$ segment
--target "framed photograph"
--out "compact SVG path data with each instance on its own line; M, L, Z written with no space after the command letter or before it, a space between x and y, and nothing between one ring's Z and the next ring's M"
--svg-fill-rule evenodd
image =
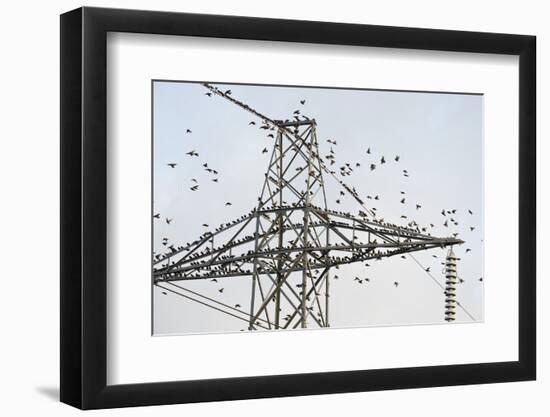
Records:
M61 401L85 409L534 380L536 373L535 37L531 36L226 16L93 8L82 8L61 15Z

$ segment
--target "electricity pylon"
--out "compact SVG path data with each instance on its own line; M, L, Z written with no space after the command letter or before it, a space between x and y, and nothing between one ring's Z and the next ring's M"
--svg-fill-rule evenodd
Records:
M172 248L170 252L154 259L153 284L247 322L249 330L262 329L282 329L313 326L329 327L330 288L331 274L342 265L390 257L396 255L461 244L462 240L454 238L437 238L423 232L416 225L400 226L386 222L365 206L355 189L338 179L325 163L319 152L315 120L296 116L291 120L272 120L210 84L202 84L209 90L261 118L263 122L262 128L274 132L274 144L257 206L248 213L233 221L221 225L213 231L205 233L197 240L186 245ZM249 276L251 288L248 312L183 287L184 281L215 279L236 279ZM328 209L324 178L332 175L342 188L341 195L351 196L363 208L356 214Z

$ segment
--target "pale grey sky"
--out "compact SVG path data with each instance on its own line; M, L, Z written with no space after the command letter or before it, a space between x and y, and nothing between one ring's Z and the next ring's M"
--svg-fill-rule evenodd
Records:
M322 155L327 155L330 146L325 139L336 139L336 168L346 162L362 164L345 181L356 188L361 197L380 195L380 201L365 201L388 221L403 225L400 215L406 215L423 225L434 223L433 236L446 237L457 231L466 243L453 249L459 258L458 275L465 281L458 286L457 298L477 320L483 320L483 283L478 280L483 274L483 157L482 116L483 97L479 95L236 85L215 84L222 89L230 88L234 96L274 119L289 119L296 108L317 121L317 133ZM203 223L215 226L239 217L257 205L270 153L262 154L263 147L271 149L273 142L259 128L260 120L223 98L205 96L206 88L197 83L154 81L154 211L163 217L154 221L154 250L158 253L165 250L160 241L164 236L177 246L194 240L205 231ZM373 263L367 269L362 263L341 267L338 280L331 280L331 327L444 323L444 297L442 291L413 260L394 257ZM153 288L154 334L175 334L237 331L247 327L244 323L172 294L163 295L158 288ZM218 284L199 281L186 283L186 287L232 305L238 303L247 307L250 294L250 277L223 278L224 294L218 294ZM414 255L443 284L442 264L446 250L436 249ZM360 207L348 196L336 205L339 188L333 179L327 178L328 208L356 213ZM459 226L443 227L442 209L456 209ZM202 166L205 162L219 172L219 183L214 183ZM371 283L361 286L353 281L354 276L369 276ZM457 308L457 322L471 322L470 318ZM192 177L201 185L197 192L190 191ZM407 204L400 204L401 190L406 192ZM197 150L199 158L184 155L191 150ZM382 166L378 163L382 154L389 162ZM371 161L380 166L374 171L369 171ZM410 173L409 179L402 175L403 168ZM179 164L173 169L165 165L172 162ZM175 219L169 225L163 220L167 217ZM248 125L251 120L257 121L256 127ZM395 155L401 156L397 164L393 159ZM399 288L393 286L393 281L399 281ZM365 153L370 146L371 156ZM416 211L416 203L423 205Z

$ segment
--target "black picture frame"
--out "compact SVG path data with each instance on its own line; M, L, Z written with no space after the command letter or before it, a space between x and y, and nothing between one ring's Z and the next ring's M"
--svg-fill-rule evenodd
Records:
M89 409L275 397L533 380L536 376L536 118L536 38L532 36L334 23L227 16L95 8L85 7L61 14L61 311L61 401L82 409ZM519 302L519 361L505 362L263 376L107 386L107 314L106 309L107 181L106 40L108 32L121 32L312 43L515 55L519 56Z

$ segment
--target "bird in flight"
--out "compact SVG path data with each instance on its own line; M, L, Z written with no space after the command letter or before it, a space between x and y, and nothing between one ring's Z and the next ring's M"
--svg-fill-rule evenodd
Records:
M473 212L469 209L468 208L468 213L471 215L473 215Z
M173 220L174 219L166 218L165 220L167 224L170 224Z
M300 100L300 104L304 105L306 102L306 100L304 99L302 100Z
M198 158L199 154L194 150L191 151L186 153L186 155L195 156L197 156Z
M172 168L175 168L177 165L177 163L169 163L166 165Z
M205 223L206 224L202 224L202 226L207 228L208 226L209 228L209 225Z
M232 91L230 90L226 90L224 94L227 95L231 95L232 93Z
M213 178L212 181L217 183L218 182L218 178Z
M256 122L255 121L251 121L250 120L249 125L256 125Z
M396 287L400 286L399 285L399 282L396 281L392 284Z
M233 204L231 202L227 202L226 201L225 206L230 206Z
M241 305L239 304L235 304L235 308L241 308Z
M430 272L430 267L428 267L424 270L427 272Z
M188 134L193 132L189 129L186 129L186 133L188 133Z
M211 97L212 95L212 93L210 92L206 92L205 95L208 95L206 96Z
M371 154L371 150L370 147L369 147L366 152L367 154Z
M400 202L401 204L405 204L406 199L404 198L400 200Z
M157 213L153 215L154 218L159 219L160 219L160 215L161 214Z
M220 293L223 293L224 289L225 288L221 288L217 291Z
M384 156L382 156L381 159L381 164L385 164L386 162Z
M370 170L372 171L376 169L376 165L375 164L371 164L370 166Z
M191 192L192 191L196 191L199 187L199 185L195 185L195 186L190 187Z
M263 153L267 153L268 151L267 147L266 149L265 147L262 151L262 155Z
M416 208L417 210L421 208L421 205L417 204L416 203Z
M398 155L396 155L394 159L395 159L395 162L398 162L400 160L400 156Z

